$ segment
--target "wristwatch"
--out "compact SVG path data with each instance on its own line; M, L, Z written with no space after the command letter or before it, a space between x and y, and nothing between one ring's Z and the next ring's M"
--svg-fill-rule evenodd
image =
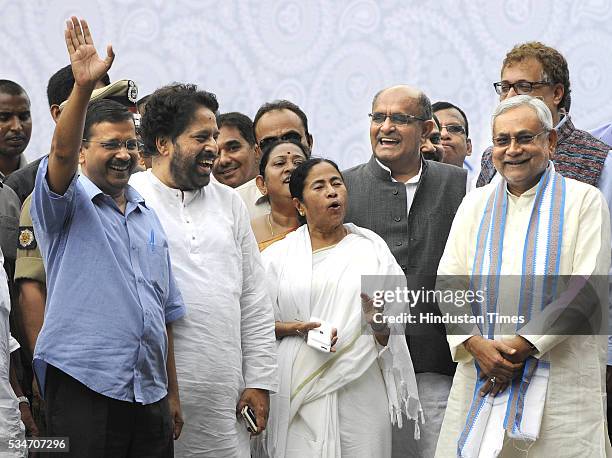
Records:
M18 396L17 399L19 404L24 403L28 403L26 404L30 405L30 403L29 399L25 396Z

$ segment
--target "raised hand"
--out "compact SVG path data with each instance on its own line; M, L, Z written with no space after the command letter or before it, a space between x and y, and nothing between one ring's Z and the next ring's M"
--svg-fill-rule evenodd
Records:
M367 294L362 292L360 295L361 299L362 312L364 316L366 323L372 327L375 332L386 328L386 324L377 323L374 319L374 315L379 314L377 318L379 321L382 317L382 312L384 311L384 307L376 307L374 304L374 299L369 297Z
M388 344L390 329L386 323L383 320L384 305L380 306L374 306L374 299L369 297L367 294L362 292L360 295L361 301L362 313L366 322L370 327L376 340L377 340L380 345L385 346Z
M71 62L72 69L76 85L84 87L94 87L97 81L101 79L110 69L115 56L111 45L107 45L107 55L104 60L100 58L95 48L87 22L83 19L79 22L78 17L72 16L71 19L66 21L65 39Z

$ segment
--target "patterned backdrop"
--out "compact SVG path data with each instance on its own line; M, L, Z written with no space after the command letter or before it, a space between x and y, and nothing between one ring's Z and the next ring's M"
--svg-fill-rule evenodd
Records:
M489 116L497 100L491 83L498 80L503 55L516 43L536 39L560 49L569 62L573 92L572 114L577 126L591 129L612 119L612 0L451 0L426 2L413 0L179 0L173 1L95 0L0 0L0 51L2 58L0 78L13 79L24 86L32 98L34 129L27 155L30 161L47 151L53 127L46 102L45 86L51 74L68 62L63 36L64 19L73 14L88 18L99 51L111 41L118 56L110 73L111 79L130 78L138 83L141 97L168 81L194 82L217 94L223 111L240 111L252 116L263 102L279 98L291 99L306 111L315 140L315 154L332 157L344 168L366 161L370 154L367 115L374 92L386 86L403 82L423 88L433 101L446 99L462 107L468 115L475 149L474 163L489 141Z

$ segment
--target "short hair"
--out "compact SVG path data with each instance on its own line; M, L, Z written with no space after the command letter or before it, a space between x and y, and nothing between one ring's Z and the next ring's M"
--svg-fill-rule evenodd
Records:
M224 126L233 127L237 128L243 138L249 145L253 146L256 144L253 126L253 121L247 116L238 112L231 112L225 113L217 117L217 125L219 129Z
M435 114L436 113L432 114L432 118L436 124L438 130L441 130L441 124L439 120Z
M56 71L49 79L47 87L47 96L49 107L53 105L58 105L67 100L74 86L75 82L71 66L70 64ZM107 73L99 80L105 84L103 85L110 85L110 79Z
M420 107L421 113L421 117L427 120L431 120L433 114L432 109L431 103L429 99L422 91L417 99L417 105L419 109Z
M469 128L468 119L466 115L462 109L455 105L449 102L443 101L437 101L432 106L432 110L434 113L441 110L448 109L456 109L461 115L464 121L466 134L466 138L469 137Z
M88 104L84 127L83 138L88 139L91 134L91 130L93 126L103 122L116 123L127 121L133 121L133 114L123 105L119 102L107 99L99 99Z
M553 122L552 115L549 108L541 99L524 94L526 95L519 95L509 98L507 98L498 104L493 113L491 123L491 128L493 129L496 118L500 115L512 109L522 106L528 106L533 110L534 110L543 128L547 131L551 131L553 128Z
M0 92L5 94L14 96L25 95L29 98L24 88L17 83L13 81L4 79L0 79Z
M540 62L543 68L543 78L553 84L562 84L564 88L564 94L559 104L559 108L565 108L568 112L571 104L570 91L571 93L569 71L567 61L559 51L540 42L534 41L514 46L506 55L503 62L501 72L510 64L522 61L529 58L533 58Z
M146 105L152 94L148 94L139 99L136 103L137 107L139 113L142 114L143 109L145 105Z
M292 172L289 185L291 196L298 199L299 201L303 201L303 195L305 183L312 168L316 165L325 162L333 166L338 172L343 180L345 180L337 164L333 160L322 158L311 158L301 164Z
M253 133L258 122L263 115L271 111L276 111L285 109L293 112L299 117L303 125L307 139L310 135L308 128L308 122L307 117L303 110L297 105L287 100L281 99L263 104L258 110L253 121Z
M219 106L215 94L198 89L197 85L193 84L174 83L156 90L148 101L141 124L141 133L145 146L145 150L152 155L158 154L156 139L160 137L169 137L173 143L192 121L196 110L202 106L215 113Z
M303 153L306 159L310 159L310 152L301 142L294 140L284 140L278 139L266 145L263 149L259 164L259 174L265 178L265 169L269 160L270 155L273 150L278 146L282 144L292 144L298 146Z
M428 120L432 120L432 108L431 103L429 99L424 92L420 91L417 100L417 107L422 111L418 116ZM378 97L384 92L391 88L386 88L377 92L374 96L372 102L372 108L376 102Z

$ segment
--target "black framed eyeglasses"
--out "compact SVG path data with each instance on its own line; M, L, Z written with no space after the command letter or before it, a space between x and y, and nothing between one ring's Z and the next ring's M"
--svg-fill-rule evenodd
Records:
M389 114L378 112L373 113L369 113L368 115L371 119L372 123L380 125L384 123L388 117L393 125L405 125L415 121L426 121L427 119L422 118L408 114L402 113L393 113Z
M302 135L295 131L290 131L278 136L273 136L264 138L260 140L259 145L262 150L267 146L275 142L279 141L297 143L302 143Z
M509 93L510 88L514 88L514 90L518 95L522 95L531 93L535 87L540 86L550 85L553 83L546 81L537 81L533 82L529 81L521 80L514 83L511 83L507 81L502 81L493 83L493 85L497 94L502 95Z
M440 127L440 131L442 131L442 129L446 129L449 134L458 135L462 135L466 133L464 127L460 125L441 125Z
M101 145L105 150L110 151L115 151L119 150L124 146L129 151L138 151L143 149L144 143L136 139L130 139L123 141L116 140L100 141L95 141L87 139L82 139L83 142L96 143Z
M513 138L518 145L526 145L530 144L534 141L536 137L549 132L548 130L544 130L536 134L523 133L516 136L502 135L495 137L492 139L494 147L509 147Z

